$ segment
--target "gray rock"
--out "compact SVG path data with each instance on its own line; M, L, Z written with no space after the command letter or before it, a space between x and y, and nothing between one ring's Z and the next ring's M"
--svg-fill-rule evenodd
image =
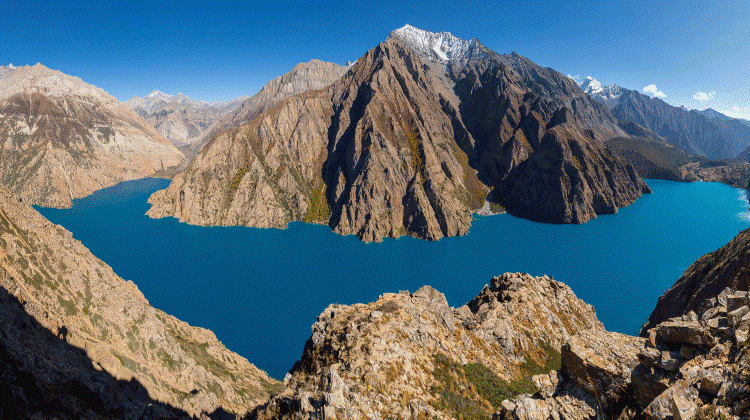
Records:
M703 325L696 321L688 321L670 320L659 324L656 328L658 338L667 343L676 344L685 344L697 346L705 346L713 343L713 338Z
M742 318L744 316L750 311L750 307L744 305L732 311L727 313L727 320L730 327L736 327L738 323Z
M661 356L657 365L660 368L669 371L673 371L677 370L680 360L680 354L677 352L665 351L661 353Z
M724 381L724 377L721 369L717 368L710 368L702 371L701 374L700 390L708 394L713 396L717 396L722 385Z
M688 399L683 395L677 394L672 396L672 414L675 420L692 420L696 417L697 411L697 406L694 401Z

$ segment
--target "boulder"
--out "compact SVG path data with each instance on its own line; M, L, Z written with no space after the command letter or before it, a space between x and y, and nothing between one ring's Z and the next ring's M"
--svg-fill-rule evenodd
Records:
M698 390L689 386L683 381L679 381L656 397L642 413L644 418L648 420L664 420L672 418L677 419L677 418L690 419L694 418L696 413L695 403L690 403L698 398ZM686 417L676 417L674 413L674 408L676 404L678 413ZM689 417L691 412L693 417Z
M713 337L699 321L684 321L672 319L660 324L656 327L657 337L666 343L675 344L684 344L696 346L706 346L714 343Z

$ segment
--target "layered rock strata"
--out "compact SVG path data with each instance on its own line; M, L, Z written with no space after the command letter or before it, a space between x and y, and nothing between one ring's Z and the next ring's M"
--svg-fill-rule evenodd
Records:
M624 133L604 106L587 97L572 80L550 69L544 69L515 54L500 56L475 41L463 41L455 58L429 55L396 30L389 39L360 58L345 75L324 90L308 92L285 100L243 126L215 137L167 190L156 192L150 199L149 217L172 216L190 224L283 227L292 220L326 223L340 234L354 234L366 241L409 235L431 240L466 234L472 221L471 212L482 207L487 199L503 206L512 214L538 221L557 223L582 223L603 213L613 213L650 190L630 165L607 150L600 141Z
M180 164L185 157L175 146L129 108L107 93L78 79L38 64L32 67L18 67L0 73L0 182L27 202L48 207L70 207L73 199L84 197L99 189L114 185L122 181L146 177Z

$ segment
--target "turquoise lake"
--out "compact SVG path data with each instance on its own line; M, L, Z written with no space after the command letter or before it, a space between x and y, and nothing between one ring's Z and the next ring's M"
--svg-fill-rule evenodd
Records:
M493 276L506 272L526 272L536 275L547 274L569 285L580 298L593 305L607 329L635 335L659 298L697 258L724 245L741 230L750 226L746 192L718 183L681 183L647 179L653 191L614 215L606 215L582 225L552 225L535 223L505 214L476 218L468 236L428 242L408 237L365 245L355 237L334 235L328 227L293 222L286 230L233 227L200 227L183 224L172 218L152 220L145 216L149 194L167 187L170 180L146 179L121 183L74 202L72 210L37 208L50 221L61 224L119 275L136 283L152 305L191 324L212 330L225 345L280 380L299 357L318 314L330 303L348 304L374 301L382 292L414 291L427 283L445 294L451 306L460 306L476 296Z

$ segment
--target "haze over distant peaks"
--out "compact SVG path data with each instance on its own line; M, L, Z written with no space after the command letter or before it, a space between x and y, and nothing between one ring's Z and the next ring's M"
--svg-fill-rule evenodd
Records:
M166 104L173 103L183 104L200 108L214 107L221 109L225 109L232 106L241 104L244 100L248 99L248 96L241 96L224 102L220 101L209 102L201 100L195 100L180 92L175 95L170 95L155 89L150 93L143 97L134 97L125 102L129 106L138 112L140 108L148 114L153 112Z

